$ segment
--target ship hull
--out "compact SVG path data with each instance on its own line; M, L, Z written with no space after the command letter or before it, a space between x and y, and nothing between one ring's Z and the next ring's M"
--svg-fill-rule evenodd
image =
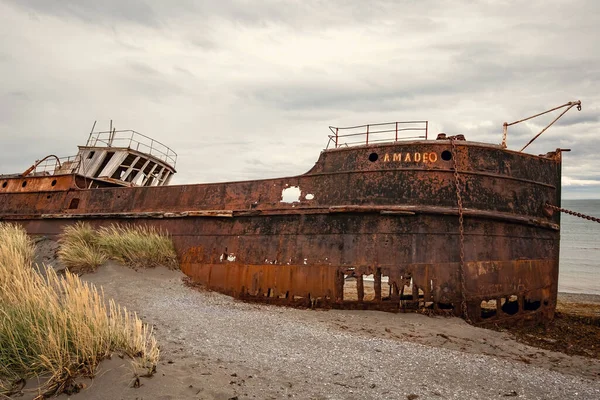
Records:
M465 316L476 323L548 321L553 319L557 296L560 217L543 206L548 203L560 206L560 151L539 157L472 142L458 143L454 153L449 141L424 141L360 147L324 151L313 169L301 176L266 180L197 185L133 188L80 189L58 182L59 190L45 189L44 182L29 183L35 190L27 191L16 181L9 184L17 190L0 191L0 214L3 220L22 223L31 234L57 236L65 225L84 219L97 226L113 223L151 224L168 232L173 238L183 272L194 282L238 298L287 305L392 310L429 310ZM455 166L458 171L463 207L458 208ZM463 214L463 260L462 264L459 214ZM82 177L63 176L76 184Z

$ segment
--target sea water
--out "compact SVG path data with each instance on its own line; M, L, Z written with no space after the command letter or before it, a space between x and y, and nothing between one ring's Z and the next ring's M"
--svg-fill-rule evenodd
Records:
M559 291L563 292L600 294L600 223L562 213L561 218L561 232L559 278ZM570 210L600 218L600 200L562 200L562 207Z

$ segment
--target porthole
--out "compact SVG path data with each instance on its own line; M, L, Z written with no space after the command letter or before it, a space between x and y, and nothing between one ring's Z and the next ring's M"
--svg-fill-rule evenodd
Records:
M55 179L51 182L51 186L55 186L57 184L57 180Z
M378 160L378 154L376 153L371 153L369 156L369 161L374 162Z
M446 161L450 161L452 158L452 153L450 151L446 150L441 153L441 158Z
M5 181L4 183L3 181L2 188L6 188L7 186L7 182Z
M27 183L27 181L23 181L22 183L22 187L26 187Z

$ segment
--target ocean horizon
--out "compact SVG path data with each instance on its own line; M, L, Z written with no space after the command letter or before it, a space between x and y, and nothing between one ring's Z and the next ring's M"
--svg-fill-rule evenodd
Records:
M600 295L600 225L599 223L562 213L561 218L561 235L558 291L563 292L593 294ZM586 200L562 200L562 207L580 213L600 218L600 199L590 199Z

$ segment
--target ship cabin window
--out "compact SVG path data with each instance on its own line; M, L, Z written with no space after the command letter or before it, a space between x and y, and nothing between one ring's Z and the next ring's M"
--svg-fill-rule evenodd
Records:
M94 154L95 156L95 151L90 151L88 154L87 158L89 159L93 158Z
M445 161L450 161L452 158L452 153L448 150L446 150L441 153L441 158Z
M106 166L113 156L114 154L114 152L108 152L94 175L94 177L99 177L102 172Z
M2 188L6 188L7 186L7 182L5 181L4 183L3 181Z
M374 162L378 160L378 154L376 153L371 153L369 156L369 161Z
M118 167L111 177L111 178L121 180L126 172L127 172L128 168L123 166L119 166L121 167Z
M27 183L27 181L23 181L22 183L22 187L26 187Z
M79 204L79 199L77 198L73 198L70 203L69 205L69 209L77 209Z
M51 182L51 186L55 186L57 184L57 180L55 179Z

